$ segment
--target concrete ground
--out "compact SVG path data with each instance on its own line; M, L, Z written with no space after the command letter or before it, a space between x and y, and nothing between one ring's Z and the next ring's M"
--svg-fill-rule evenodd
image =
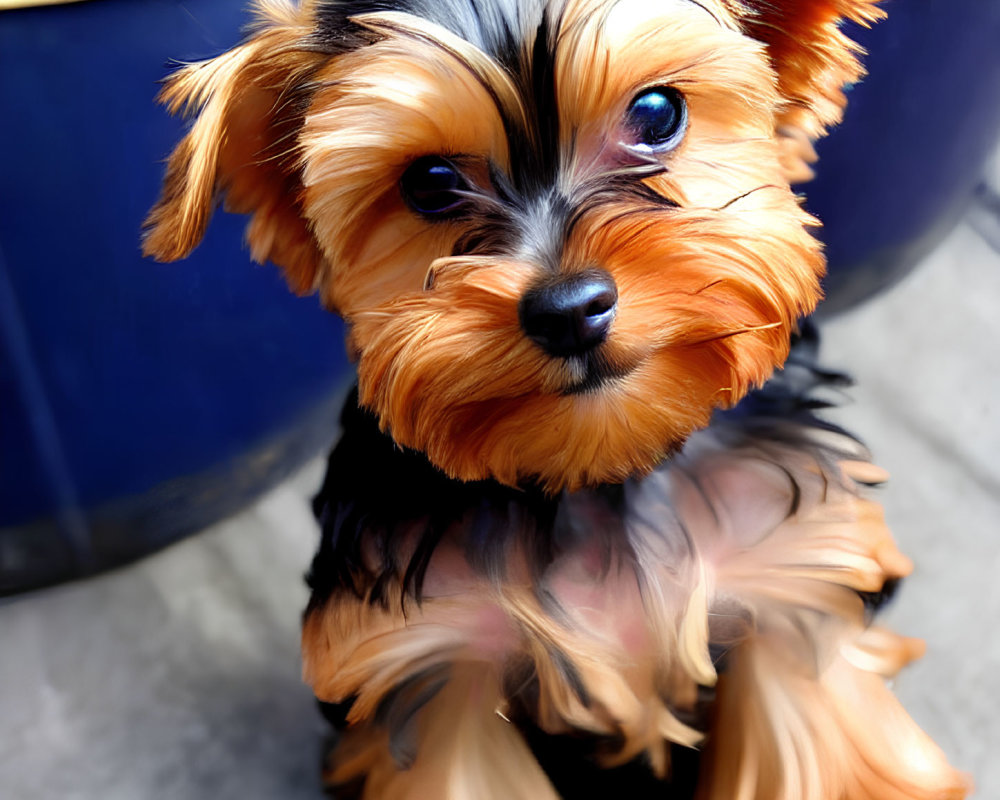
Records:
M299 682L298 621L307 596L301 579L318 539L305 499L321 479L318 461L243 513L138 564L105 576L0 603L0 797L10 800L103 800L300 799L321 797L316 780L322 730L309 691ZM1000 409L1000 219L979 207L899 288L825 326L826 361L853 373L859 381L851 404L835 416L864 439L895 479L882 495L899 542L918 567L887 615L890 625L928 641L928 655L895 683L904 703L959 767L975 776L980 800L1000 798L1000 640L993 628L1000 620ZM1000 162L991 179L1000 187Z

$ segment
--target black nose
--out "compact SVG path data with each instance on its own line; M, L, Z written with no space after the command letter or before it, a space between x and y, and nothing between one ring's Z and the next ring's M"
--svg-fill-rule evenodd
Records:
M601 344L606 338L614 316L617 299L616 285L608 273L599 269L590 269L582 272L566 276L531 290L522 298L519 309L521 325L526 334L552 356L565 357L584 354Z

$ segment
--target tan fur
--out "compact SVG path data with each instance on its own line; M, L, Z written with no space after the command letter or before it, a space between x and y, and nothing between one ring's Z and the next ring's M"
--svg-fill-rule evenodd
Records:
M417 156L438 152L460 158L477 191L491 194L487 165L508 166L507 140L493 101L523 127L530 117L509 74L473 46L433 24L393 11L358 19L375 41L338 58L326 58L308 43L312 5L263 4L256 33L246 44L213 61L187 67L172 78L162 96L172 109L200 113L193 128L170 160L163 198L150 215L146 251L164 260L182 257L199 241L218 193L233 210L253 213L248 232L252 255L282 264L294 289L317 289L351 324L351 351L358 356L363 404L373 407L398 443L426 451L445 472L463 479L490 477L512 484L531 477L554 490L617 480L647 471L707 420L714 407L731 405L785 359L788 331L818 300L822 259L787 181L807 176L801 130L814 137L839 114L839 82L861 74L850 43L831 27L841 15L868 21L878 15L872 2L815 2L816 12L737 2L605 3L577 0L558 8L556 83L563 141L564 191L570 194L615 166L626 102L645 86L671 84L685 92L690 128L664 174L646 183L681 208L612 221L610 205L585 217L562 258L565 272L596 261L620 284L620 308L605 355L627 375L586 396L562 394L579 377L529 344L516 330L516 301L545 271L539 263L447 258L464 229L461 221L429 224L408 210L395 186L405 166Z
M779 117L779 125L800 127L810 138L817 138L826 132L827 127L840 121L846 101L842 88L862 78L864 71L856 57L860 49L838 28L843 19L867 25L886 17L877 0L818 0L806 3L795 0L721 0L740 20L741 26L748 35L765 43L779 80L779 90L786 101Z
M170 77L159 97L172 113L197 116L192 128L169 159L162 196L145 222L144 254L166 262L187 256L203 237L218 197L225 196L227 210L252 215L246 234L253 258L262 263L269 259L284 267L291 287L299 292L312 291L321 257L301 212L295 141L297 123L293 95L324 61L321 55L299 48L309 29L307 12L279 2L264 2L260 7L257 33L250 41L215 59L185 66Z
M510 800L558 800L558 796L517 731L496 712L502 696L496 674L489 665L463 664L455 668L447 685L433 697L419 716L418 731L420 746L411 767L401 771L390 757L385 735L369 729L350 731L326 777L329 785L334 786L359 775L367 775L361 797L365 800L426 800L430 798L506 798Z
M716 684L709 644L730 650L730 667L721 678L701 782L703 800L939 800L964 797L969 786L899 706L884 682L921 651L919 643L867 626L856 590L877 592L887 579L907 575L911 565L892 542L878 506L863 496L854 480L883 480L885 474L859 459L830 464L797 447L760 441L734 447L710 432L695 434L683 454L642 482L626 484L626 504L646 511L631 521L628 541L635 556L601 568L600 531L586 532L549 567L541 582L565 614L556 620L528 587L517 550L511 552L508 579L496 584L473 575L462 558L460 533L435 551L420 606L392 597L384 608L342 595L307 617L303 638L307 677L322 700L357 698L348 718L359 730L345 755L336 755L332 775L341 783L378 765L378 787L411 777L407 791L462 800L504 796L500 793L439 792L439 785L391 764L372 712L391 690L425 674L465 685L470 670L510 688L488 695L499 711L517 698L518 681L502 677L531 674L537 689L536 723L548 732L585 731L621 738L621 749L603 757L609 767L644 752L659 775L670 769L666 742L695 746L702 738L673 714L695 708L697 687ZM572 667L588 698L586 705L568 685L555 655ZM458 759L466 743L438 741L432 759ZM417 715L433 726L436 706ZM799 510L787 515L797 485Z
M480 80L464 60L449 57L446 51L414 36L392 17L366 17L364 21L387 38L335 60L317 77L321 85L300 135L305 191L305 213L311 221L318 243L330 267L320 290L325 301L351 321L354 315L422 290L426 274L436 259L449 253L462 227L457 223L429 224L406 207L397 185L404 168L416 157L431 154L461 155L465 161L480 164L484 179L486 158L504 164L507 160L502 125ZM509 80L493 65L482 78L502 92L510 93ZM424 24L419 29L448 43L454 38L435 26Z
M351 346L359 358L362 403L375 409L397 442L424 451L447 473L465 480L492 477L510 484L530 475L552 489L589 485L647 471L693 430L706 424L713 407L733 404L784 359L789 329L816 301L822 264L817 245L802 227L811 222L786 186L773 133L775 96L760 48L684 2L634 28L622 25L608 42L599 16L569 26L564 45L570 61L558 64L563 128L573 139L573 184L599 178L608 146L617 144L626 102L646 84L671 83L687 90L691 129L666 176L649 182L660 193L683 205L677 213L630 217L626 225L595 216L584 220L564 255L565 269L595 261L607 269L619 284L619 310L607 357L633 373L588 398L560 394L573 377L518 334L517 304L522 294L544 274L540 265L488 259L434 259L460 235L461 223L428 226L414 219L397 194L372 195L371 185L392 187L408 159L431 151L503 160L502 130L478 109L488 105L480 79L507 97L506 77L447 63L430 45L389 38L334 67L347 73L305 127L307 210L333 265L328 297L352 325ZM392 80L403 94L395 101L374 69L385 69L378 47L394 54L394 69L406 58L423 59ZM429 60L447 73L425 91L412 81L427 73ZM585 98L579 87L597 87L602 93ZM430 290L423 288L428 268L436 277ZM628 59L607 60L611 52L628 53ZM447 37L425 24L424 35ZM575 57L578 52L592 53L592 62Z
M398 182L420 156L441 155L458 164L477 203L503 207L495 177L514 174L512 139L540 143L531 100L513 72L438 24L391 10L354 19L358 45L334 56L314 39L316 5L259 1L257 26L245 43L214 60L182 68L160 95L171 111L196 117L169 161L163 195L148 218L144 252L165 261L186 256L202 237L217 199L251 217L247 234L253 258L280 264L296 292L315 291L347 320L362 400L399 445L417 449L453 478L538 484L550 493L624 481L625 539L611 545L586 510L587 494L566 495L564 508L592 522L558 552L540 579L527 567L532 543L513 537L502 574L486 576L469 567L463 525L448 530L430 558L421 603L405 592L402 567L376 595L339 590L310 609L303 626L304 675L322 701L352 702L344 741L328 765L331 785L363 780L369 800L555 798L554 791L506 714L513 708L547 733L595 733L621 745L599 756L608 767L642 755L659 776L670 774L670 746L706 746L700 800L952 800L968 787L893 700L884 681L920 650L918 644L866 626L859 592L875 592L910 569L860 485L884 477L849 443L738 441L704 428L716 408L732 406L784 361L797 320L819 301L823 258L790 183L811 177L812 142L843 113L843 84L861 77L856 48L836 27L845 18L866 24L882 16L874 0L552 0L554 88L559 124L556 191L571 204L651 157L664 169L639 180L662 204L634 195L584 204L557 253L540 254L547 231L526 231L519 249L455 255L470 223L463 218L429 221L407 206ZM616 316L600 354L616 375L583 393L570 391L585 377L581 363L549 356L522 332L518 305L533 286L595 266L609 273L618 289ZM673 86L687 101L687 130L677 147L651 156L628 150L627 108L638 92ZM700 692L714 686L719 693L707 742L697 724ZM395 564L405 564L420 533L414 529L396 540ZM711 653L727 650L731 668L719 677Z
M714 742L709 749L707 771L699 798L706 800L958 800L969 793L968 781L949 767L942 753L907 715L885 683L903 665L922 653L922 644L874 627L844 638L818 672L787 636L765 632L744 643L735 655L731 669L720 682Z

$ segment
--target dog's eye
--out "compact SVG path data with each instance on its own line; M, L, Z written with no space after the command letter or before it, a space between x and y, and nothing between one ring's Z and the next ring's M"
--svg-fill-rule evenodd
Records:
M400 188L407 203L416 211L422 215L444 217L449 216L465 203L467 199L460 193L468 188L458 169L448 160L438 156L427 156L416 159L406 170L400 180Z
M645 90L635 97L627 110L626 124L633 137L634 144L657 150L666 149L677 144L682 136L686 126L687 116L686 104L680 92L671 87L656 87Z

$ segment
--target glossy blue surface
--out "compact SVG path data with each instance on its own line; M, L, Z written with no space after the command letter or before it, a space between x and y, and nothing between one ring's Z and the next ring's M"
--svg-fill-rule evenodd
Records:
M158 81L167 73L169 59L195 59L217 54L235 42L246 19L244 2L101 1L0 13L0 154L0 545L0 575L27 556L1 533L15 527L52 520L84 558L102 537L93 528L92 510L142 496L176 477L208 474L252 451L265 447L273 460L287 459L288 434L336 391L346 370L341 324L312 298L293 298L275 267L252 265L242 244L243 219L219 213L204 243L183 263L162 265L140 257L140 223L158 195L164 159L182 134L182 125L153 103ZM178 501L185 509L161 508L158 538L169 540L172 514L198 525L192 506L202 506L201 524L234 506L220 479L208 498L195 491ZM256 480L234 481L238 492L253 493L282 470L269 463ZM337 418L331 409L326 435L332 438Z
M821 310L828 313L857 304L903 277L958 219L982 175L984 161L1000 139L1000 2L987 0L885 0L888 19L868 30L850 26L846 32L869 51L864 59L869 75L850 92L844 123L818 144L817 179L802 187L807 196L807 207L824 221L820 236L827 244L829 274L826 283L828 300Z

